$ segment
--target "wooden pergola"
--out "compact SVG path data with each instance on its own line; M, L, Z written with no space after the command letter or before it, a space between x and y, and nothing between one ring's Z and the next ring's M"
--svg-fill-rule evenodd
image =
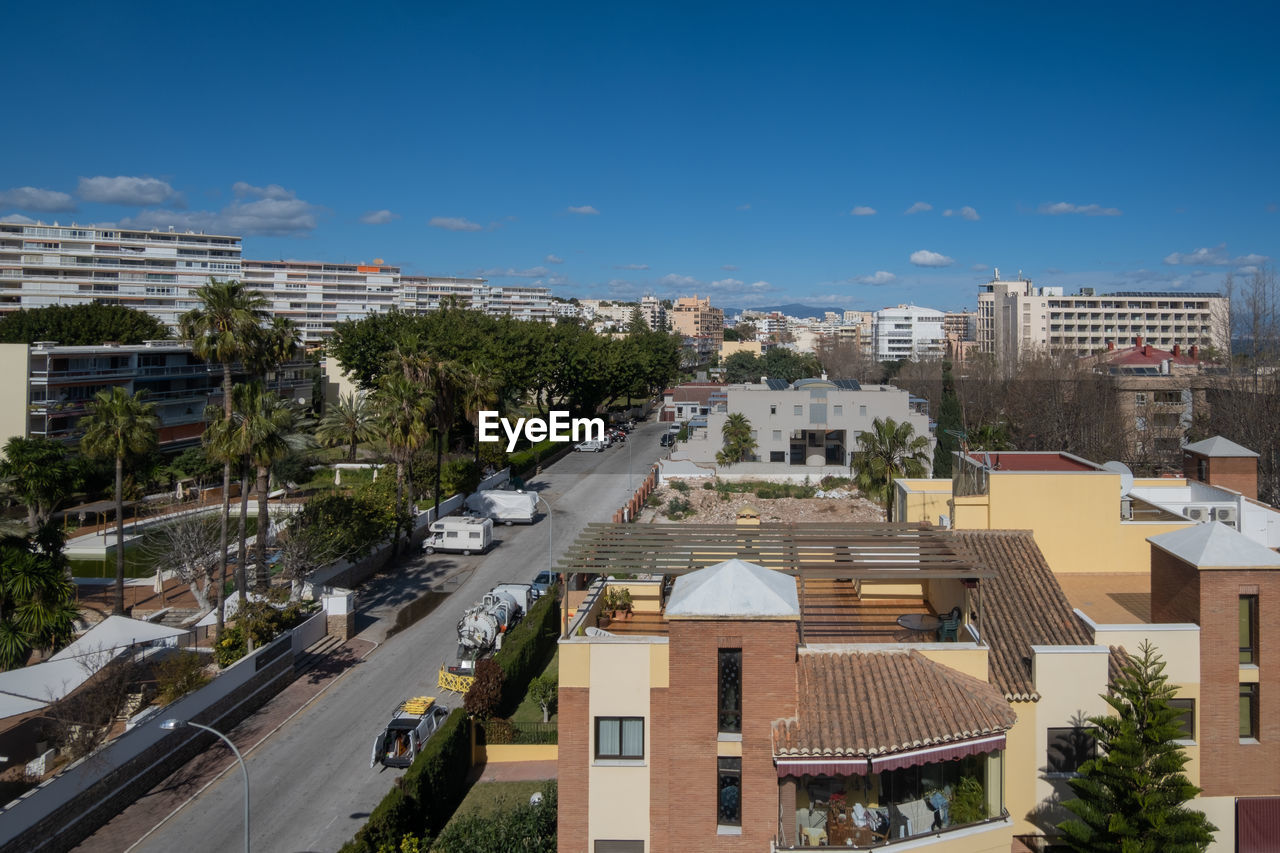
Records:
M557 565L562 574L612 575L627 574L683 575L736 557L798 577L802 613L807 579L842 579L874 581L960 580L968 590L978 586L979 579L995 577L996 572L955 551L949 531L914 524L801 522L746 524L589 524Z

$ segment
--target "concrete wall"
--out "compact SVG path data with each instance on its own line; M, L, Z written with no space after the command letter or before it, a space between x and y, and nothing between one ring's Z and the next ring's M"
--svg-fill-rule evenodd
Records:
M27 438L29 396L28 389L28 344L0 344L0 400L5 400L5 405L0 407L0 448L12 437Z

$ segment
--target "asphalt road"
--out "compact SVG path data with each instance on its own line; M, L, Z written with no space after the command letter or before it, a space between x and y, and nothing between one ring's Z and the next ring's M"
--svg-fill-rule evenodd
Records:
M544 516L531 526L497 526L494 534L500 543L485 556L416 555L404 587L384 585L376 600L362 601L362 636L381 641L397 607L413 599L425 580L451 578L452 594L421 621L391 637L318 699L246 758L252 794L252 842L258 851L335 851L351 838L390 787L398 771L369 768L373 740L400 700L417 695L435 695L438 666L456 654L456 624L465 609L498 582L527 582L547 565L549 529L555 530L550 544L558 560L589 521L607 521L628 496L628 465L630 456L633 489L660 453L659 436L669 426L651 420L640 425L625 442L600 453L571 453L528 483L552 508L551 524ZM240 774L228 773L133 849L150 853L239 850L243 836L243 798Z

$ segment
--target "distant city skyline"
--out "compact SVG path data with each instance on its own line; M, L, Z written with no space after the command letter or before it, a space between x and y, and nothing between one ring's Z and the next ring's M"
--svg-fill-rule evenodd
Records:
M1271 152L1280 122L1266 35L1280 19L1274 7L1234 4L1159 17L1113 4L1047 10L1011 4L974 10L928 4L900 11L868 7L538 7L500 3L435 10L408 5L352 17L349 5L226 4L215 25L197 8L141 3L126 10L75 4L16 7L5 18L12 30L51 36L16 40L5 56L22 75L21 120L0 144L0 219L202 230L244 236L244 258L361 263L380 258L410 274L483 277L498 285L537 284L564 298L709 295L714 304L741 307L795 303L872 310L902 303L971 311L993 268L1064 289L1218 291L1226 274L1248 275L1280 254L1280 168Z

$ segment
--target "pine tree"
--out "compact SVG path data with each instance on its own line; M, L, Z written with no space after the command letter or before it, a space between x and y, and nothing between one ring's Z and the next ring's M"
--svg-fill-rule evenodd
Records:
M1190 783L1182 771L1189 759L1175 741L1180 735L1179 712L1168 705L1175 692L1164 673L1165 663L1148 641L1139 647L1141 657L1131 659L1105 699L1115 714L1090 718L1102 754L1081 764L1079 775L1068 782L1078 797L1063 805L1076 816L1058 825L1065 844L1082 853L1193 853L1206 850L1217 830L1201 812L1185 807L1201 790Z
M942 389L936 431L937 440L933 460L933 477L948 480L952 475L952 452L960 450L960 443L957 434L963 431L961 408L956 391L950 361L943 362Z

